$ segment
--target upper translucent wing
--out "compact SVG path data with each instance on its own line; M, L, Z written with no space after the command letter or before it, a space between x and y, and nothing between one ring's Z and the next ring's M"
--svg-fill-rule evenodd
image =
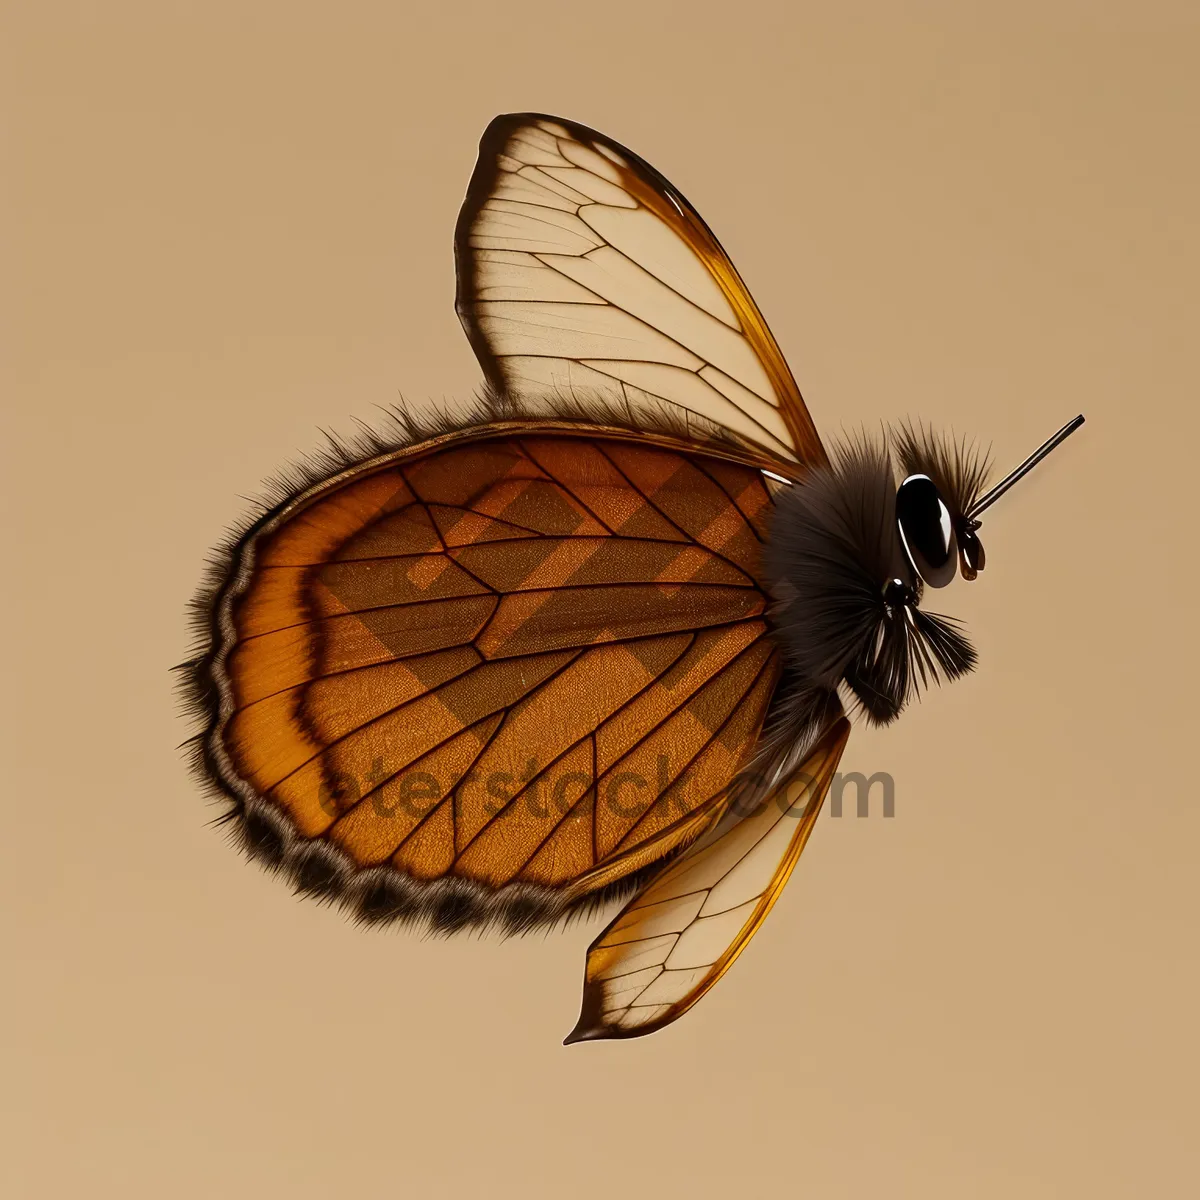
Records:
M692 1006L726 971L760 925L783 888L811 832L850 731L844 717L835 722L795 774L754 813L743 817L732 810L634 898L589 949L580 1022L565 1041L638 1036L664 1027Z
M456 233L459 314L490 383L532 401L582 395L610 396L633 408L665 403L720 425L786 459L815 465L827 461L821 442L781 352L729 258L700 216L667 180L628 149L581 125L535 113L496 117L485 132Z

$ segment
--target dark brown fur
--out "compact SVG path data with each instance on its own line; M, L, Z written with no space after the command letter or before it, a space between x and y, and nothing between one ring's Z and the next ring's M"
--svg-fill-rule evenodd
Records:
M778 497L765 556L768 580L776 600L774 614L790 671L777 703L781 713L792 709L801 723L789 734L795 742L810 741L817 731L807 726L822 715L839 686L847 686L867 718L876 723L890 723L926 685L961 676L975 666L975 652L952 619L926 613L919 607L923 588L906 557L897 529L895 503L897 481L886 439L874 440L862 435L834 448L830 467L814 470ZM909 427L894 436L896 455L906 473L936 471L955 497L964 497L980 486L984 469L926 431L916 434ZM889 603L884 586L896 579L908 592L908 603Z

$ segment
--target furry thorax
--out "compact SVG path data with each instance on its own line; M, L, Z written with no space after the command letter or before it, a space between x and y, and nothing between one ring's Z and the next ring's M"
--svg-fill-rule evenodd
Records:
M766 574L776 602L773 615L786 655L792 704L800 710L812 709L820 698L845 685L869 722L888 724L927 686L961 677L976 665L976 653L955 619L932 614L920 607L925 588L904 550L897 523L896 500L898 477L924 473L937 485L956 521L970 511L986 480L987 464L970 446L906 424L876 440L860 434L833 447L830 465L813 470L778 495L765 555Z

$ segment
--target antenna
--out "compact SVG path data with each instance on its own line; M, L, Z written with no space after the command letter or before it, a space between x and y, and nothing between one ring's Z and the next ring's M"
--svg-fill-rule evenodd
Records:
M967 515L967 519L973 521L985 510L993 504L1017 482L1027 474L1043 459L1085 422L1082 414L1072 419L978 501Z

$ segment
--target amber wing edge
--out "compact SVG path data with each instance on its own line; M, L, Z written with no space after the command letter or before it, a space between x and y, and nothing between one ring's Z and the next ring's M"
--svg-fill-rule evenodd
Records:
M624 910L616 915L588 948L588 964L580 1014L575 1026L562 1042L564 1046L584 1041L630 1040L655 1032L674 1022L696 1004L725 974L757 931L776 902L796 865L812 833L850 734L850 723L843 714L830 726L804 761L778 789L785 794L790 782L805 775L813 780L811 797L787 850L751 916L699 985L659 1018L635 1028L624 1029L606 1024L600 1009L602 994L591 971L593 954L624 915Z

